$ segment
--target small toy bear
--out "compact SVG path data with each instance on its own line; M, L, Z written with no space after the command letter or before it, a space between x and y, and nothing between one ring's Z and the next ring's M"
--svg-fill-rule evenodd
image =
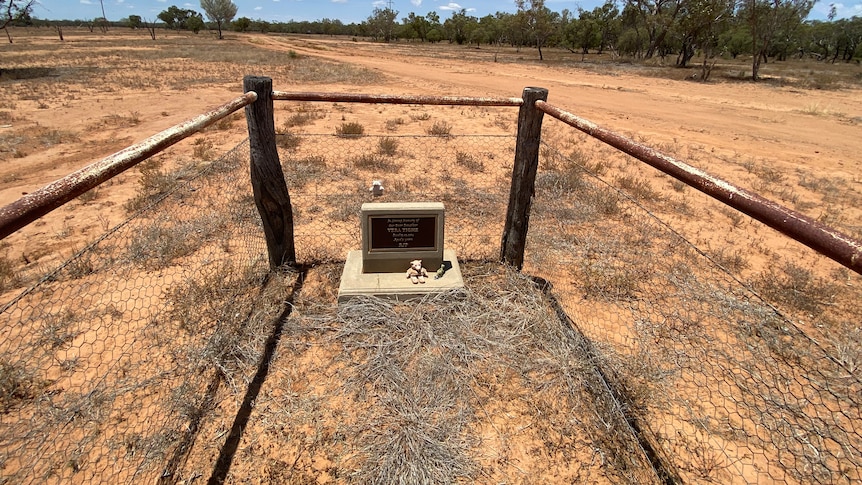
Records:
M425 283L425 278L428 277L428 273L426 269L422 266L422 260L413 260L410 264L410 268L407 270L406 275L412 282L414 284L421 283Z

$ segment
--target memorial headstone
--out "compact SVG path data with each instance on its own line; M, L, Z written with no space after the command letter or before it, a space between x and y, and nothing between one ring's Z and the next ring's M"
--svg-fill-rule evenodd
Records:
M361 207L362 229L362 249L363 273L379 273L405 271L412 260L421 259L426 267L435 270L443 263L444 221L444 205L440 203L366 203Z
M433 202L413 203L365 203L361 209L361 220L362 248L348 253L338 295L339 303L356 296L367 295L403 299L419 297L424 295L464 287L455 252L444 248L445 209L443 203ZM432 276L417 284L406 275L413 260L422 260L422 265Z

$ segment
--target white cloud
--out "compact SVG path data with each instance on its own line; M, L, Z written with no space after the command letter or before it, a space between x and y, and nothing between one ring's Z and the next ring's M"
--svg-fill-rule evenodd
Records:
M817 2L812 9L808 18L815 20L826 20L833 6L835 7L836 19L845 19L857 16L862 15L862 3L857 3L849 5L839 2L827 3Z
M259 6L258 6L253 9L255 11L259 11L263 10L263 7Z
M332 3L339 3L343 4L347 3L347 0L331 0Z
M411 4L416 7L420 7L422 3L422 0L411 0Z
M88 0L80 0L80 3L86 5L91 5L93 4L92 1Z
M459 11L463 9L469 12L476 11L476 8L466 8L454 2L451 2L446 5L438 7L440 10L449 11Z

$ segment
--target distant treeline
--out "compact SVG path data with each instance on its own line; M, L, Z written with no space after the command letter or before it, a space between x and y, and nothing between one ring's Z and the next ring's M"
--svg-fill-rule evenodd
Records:
M805 21L814 3L810 0L640 0L609 1L589 11L585 10L555 12L546 7L544 0L516 0L516 13L500 12L480 18L472 16L465 10L455 11L444 20L434 11L422 15L412 12L399 18L399 12L386 8L376 8L366 20L360 23L345 24L338 20L271 22L243 17L231 20L230 27L238 32L289 33L352 36L382 41L445 42L481 46L507 46L537 48L540 60L546 47L562 48L578 54L602 53L639 59L648 59L656 56L674 58L677 66L686 67L697 54L706 60L719 56L735 57L748 54L753 60L752 77L756 79L759 66L770 58L782 60L794 57L809 57L830 62L859 62L862 57L862 18L835 19L834 6L828 21ZM32 25L50 25L125 28L157 28L198 31L208 26L199 12L172 6L150 21L134 14L118 22L107 22L103 19L64 21L47 21L28 18L18 22Z

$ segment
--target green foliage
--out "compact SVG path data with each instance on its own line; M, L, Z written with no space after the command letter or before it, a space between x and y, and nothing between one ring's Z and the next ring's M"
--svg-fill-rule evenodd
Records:
M135 29L139 28L143 25L142 18L141 16L137 15L130 15L127 20L128 24L128 25L131 29Z
M251 20L246 17L241 17L233 22L233 30L240 32L246 32L250 28L251 24Z
M205 25L201 16L197 15L192 17L187 20L186 24L186 28L196 34L205 28Z
M195 27L199 30L203 24L201 14L191 9L181 9L172 5L157 15L158 19L165 23L168 28L179 30L192 30L196 33Z
M223 40L223 35L222 31L223 27L232 21L237 12L238 8L231 0L201 0L200 4L206 15L209 20L216 23L218 32L218 38Z
M366 23L369 35L376 40L382 40L387 43L396 38L396 19L398 12L389 8L375 8L371 16L367 19Z

